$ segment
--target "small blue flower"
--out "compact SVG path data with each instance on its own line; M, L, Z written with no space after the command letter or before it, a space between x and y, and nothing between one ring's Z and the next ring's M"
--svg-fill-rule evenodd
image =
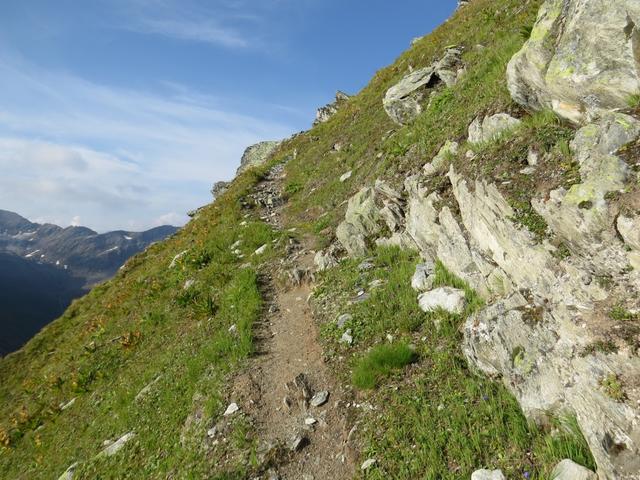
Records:
M525 479L529 479L531 475L530 472L526 471L525 471L523 475Z

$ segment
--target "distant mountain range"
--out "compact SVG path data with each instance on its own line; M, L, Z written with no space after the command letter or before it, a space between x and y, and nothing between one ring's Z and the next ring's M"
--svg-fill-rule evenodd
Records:
M81 296L93 286L113 276L126 260L154 242L162 240L176 232L178 228L171 226L162 226L143 232L118 231L101 234L85 227L71 227L63 228L56 225L34 223L13 212L0 210L0 356L18 348L45 325L60 315L74 298Z

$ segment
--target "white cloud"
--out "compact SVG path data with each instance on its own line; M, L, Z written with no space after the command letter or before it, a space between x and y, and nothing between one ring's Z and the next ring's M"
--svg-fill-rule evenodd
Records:
M249 46L249 41L238 32L228 28L224 28L211 22L206 22L191 20L149 19L144 19L133 28L140 33L157 34L175 38L181 40L192 41L236 48L244 48Z
M142 229L155 225L161 216L173 211L172 223L183 223L187 218L181 214L208 202L210 185L215 181L231 178L245 147L260 140L284 138L294 130L290 127L255 117L233 113L221 107L216 99L182 87L179 92L174 88L154 94L96 84L69 74L43 70L18 59L0 56L0 203L0 207L34 218L55 219L80 216L88 227L100 230L121 228L127 220L131 228Z
M184 223L189 218L184 214L180 214L176 212L170 212L162 215L155 219L153 223L154 226L171 225L180 225Z

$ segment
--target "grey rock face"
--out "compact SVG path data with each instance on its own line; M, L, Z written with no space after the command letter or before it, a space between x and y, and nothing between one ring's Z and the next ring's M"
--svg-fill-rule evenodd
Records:
M461 59L462 49L453 47L448 49L442 59L430 66L412 72L387 91L383 100L383 105L390 118L395 122L402 125L413 121L422 111L422 103L426 95L436 86L443 83L448 86L454 85L464 69Z
M589 124L578 131L571 145L576 158L580 165L581 182L572 186L568 191L562 188L551 192L549 199L532 201L534 207L560 237L579 251L599 259L598 264L611 270L622 269L627 265L627 256L621 251L614 227L615 213L610 210L607 194L624 189L628 175L628 166L613 153L640 135L640 122L631 117L621 114L608 114L596 124Z
M598 476L593 472L569 459L564 459L554 469L550 477L555 480L598 480Z
M264 141L248 147L243 154L240 166L237 170L236 175L238 175L250 168L264 164L268 160L270 156L281 143L281 141Z
M596 333L602 326L602 312L598 306L613 294L591 279L595 274L611 278L619 292L636 292L640 290L640 273L629 269L637 242L637 217L630 213L616 218L617 212L608 208L607 193L628 186L627 169L615 155L619 147L635 139L640 133L637 120L621 114L613 114L578 131L571 148L580 166L581 182L568 191L551 192L550 198L533 199L532 205L548 222L550 231L570 246L572 255L561 261L553 255L554 247L513 222L514 211L495 185L481 180L468 182L451 167L448 174L458 211L455 215L448 206L442 207L439 195L429 190L424 173L407 177L397 228L388 239L377 239L417 248L424 259L441 261L447 269L470 284L487 302L487 306L470 317L465 324L463 350L470 363L486 374L501 379L514 394L528 417L538 419L550 412L574 414L596 460L602 478L637 480L640 467L640 408L636 400L616 401L605 394L599 382L609 374L630 378L640 372L640 358L625 349L607 354L584 352L601 337ZM383 232L379 227L358 231L362 245L366 245ZM381 225L380 202L372 201L364 218L375 218ZM419 297L423 307L432 310L431 291ZM371 188L369 194L373 200L379 200L385 188ZM588 199L579 197L583 193L590 195ZM465 298L461 291L457 299Z
M366 241L367 237L374 235L381 230L379 223L381 219L380 215L374 200L374 189L367 187L361 190L353 197L349 201L344 221L337 227L336 234L337 239L351 256L364 256L367 250L367 245Z
M334 102L330 103L325 106L318 109L316 114L316 118L314 122L314 126L323 123L327 122L338 110L343 103L347 101L350 97L349 95L339 90L336 94Z
M476 118L469 127L468 141L473 144L479 144L489 142L498 138L504 133L515 129L520 125L521 121L505 113L500 113L492 116L486 117L484 119Z
M510 61L507 72L508 86L514 100L527 108L538 110L549 108L564 118L576 123L589 121L600 114L603 110L626 107L629 98L640 91L639 67L640 63L640 3L635 0L590 1L586 0L547 0L541 8L530 38L521 50Z

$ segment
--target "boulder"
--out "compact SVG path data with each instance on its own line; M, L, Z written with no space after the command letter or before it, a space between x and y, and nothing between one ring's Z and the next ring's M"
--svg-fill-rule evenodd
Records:
M640 92L640 2L632 0L589 1L585 0L547 0L542 6L530 37L521 50L511 59L507 70L508 88L514 100L526 108L534 110L552 109L559 115L575 123L581 123L592 120L606 110L626 107L630 97Z
M232 402L234 403L229 404L224 413L223 412L223 416L230 416L238 412L240 409L236 402Z
M362 471L365 471L369 469L375 465L377 461L376 459L372 458L365 460L360 467Z
M598 476L593 472L569 459L564 459L552 470L551 478L555 480L598 480Z
M351 314L345 313L346 314L342 314L337 318L336 323L339 328L344 328L345 324L353 319L353 317Z
M465 292L462 290L449 287L441 287L422 294L418 298L420 308L425 312L433 312L441 309L453 314L461 314L464 312L465 304Z
M267 162L270 156L281 143L281 141L264 141L248 147L245 151L241 159L241 163L235 175L239 175L243 172L253 167L259 166Z
M501 470L493 470L481 469L483 470L478 470L472 473L471 480L506 480Z
M352 171L349 171L340 176L339 181L342 183L349 179L352 175Z
M185 250L175 255L172 260L169 266L169 269L171 269L175 267L179 261L180 260L188 253L188 250Z
M412 122L422 111L422 102L426 94L441 83L450 86L455 84L463 69L461 57L463 49L456 47L449 47L441 59L430 66L413 71L386 92L383 102L384 109L391 119L398 124L402 125Z
M505 113L499 113L492 116L484 117L484 119L476 118L469 127L468 136L469 143L476 144L480 144L490 142L496 140L502 135L517 128L521 123L521 121Z
M315 394L311 399L310 404L313 407L319 407L323 405L327 402L329 396L329 392L327 391L320 391Z

